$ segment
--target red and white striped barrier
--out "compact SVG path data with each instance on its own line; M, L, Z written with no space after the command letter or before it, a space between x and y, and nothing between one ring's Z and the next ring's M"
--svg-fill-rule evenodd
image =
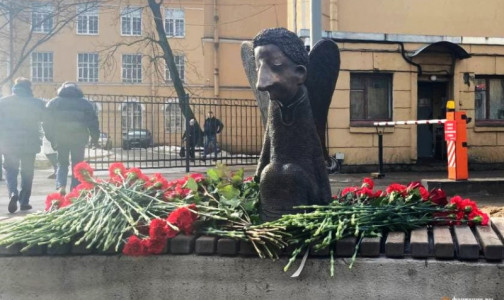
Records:
M448 167L450 167L455 168L456 166L456 150L455 152L456 147L454 139L449 141L447 141L447 145L448 163Z
M398 121L394 121L374 122L373 125L376 126L384 126L405 125L412 125L433 124L444 124L446 121L446 119L433 119L429 120L418 120Z

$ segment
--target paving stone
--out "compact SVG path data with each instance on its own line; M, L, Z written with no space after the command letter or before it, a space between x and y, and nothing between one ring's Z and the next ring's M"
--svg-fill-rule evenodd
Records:
M212 236L199 236L195 241L195 253L201 255L208 255L215 254L216 252L216 248L217 238Z
M22 245L18 243L17 243L15 244L14 244L9 247L6 245L1 245L0 248L0 256L14 256L21 255L20 250L22 249Z
M361 256L368 257L376 257L380 255L381 238L379 237L365 237L364 239L363 237L361 244L359 248L359 253Z
M504 217L502 218L491 218L491 225L494 230L499 237L502 242L504 243Z
M71 249L71 244L67 243L65 244L48 246L46 251L47 255L66 255L70 253Z
M424 258L429 256L429 247L428 232L426 226L425 228L421 228L411 231L410 242L410 244L411 256L415 258Z
M451 233L449 227L445 226L433 227L434 252L434 256L437 258L450 259L454 258L455 247Z
M312 247L310 250L310 256L317 257L326 257L330 255L330 247L326 247L322 249L318 250L316 250Z
M88 248L90 249L85 248L88 246L84 243L82 243L78 245L73 244L70 251L72 253L70 254L83 255L87 255L92 254L96 251L92 248Z
M354 253L355 252L356 238L354 237L347 237L337 241L335 247L335 252L336 256L341 257L351 257Z
M94 252L97 254L102 255L114 255L120 253L122 253L122 245L116 252L115 248L115 245L111 245L107 250L98 249Z
M490 226L476 226L476 232L480 240L484 255L487 260L502 260L503 256L504 248L503 244L497 235Z
M387 237L385 244L385 253L387 257L404 257L405 241L405 233L403 232L390 232Z
M217 242L217 253L221 255L226 255L228 256L237 255L238 251L238 246L239 244L237 240L229 238L220 238Z
M479 258L479 245L476 239L471 230L468 226L454 226L454 230L457 241L458 251L458 259L465 259L470 260Z
M281 257L282 256L288 256L288 257L292 256L293 251L296 249L296 246L292 245L290 245L286 247L280 252ZM304 254L305 253L301 253L297 256L300 256Z
M177 254L188 254L192 253L194 249L195 237L196 236L190 235L186 235L180 234L170 240L170 253Z
M251 243L246 241L240 240L238 253L241 255L246 256L258 256L258 255L254 247Z
M45 245L37 246L39 245L35 246L34 246L22 252L21 251L21 255L28 256L40 256L45 254L47 246Z

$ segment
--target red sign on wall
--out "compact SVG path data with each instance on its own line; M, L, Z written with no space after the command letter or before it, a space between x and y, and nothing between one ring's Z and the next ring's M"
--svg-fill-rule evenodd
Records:
M456 139L456 121L446 121L445 124L444 128L445 136L445 141L455 141Z

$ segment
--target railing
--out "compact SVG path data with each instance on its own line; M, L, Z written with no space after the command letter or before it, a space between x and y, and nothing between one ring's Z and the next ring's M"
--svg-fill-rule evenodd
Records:
M94 103L98 116L102 135L100 139L100 146L96 149L88 148L87 153L87 160L97 170L107 169L110 163L118 161L123 162L127 167L156 168L186 167L186 159L180 156L180 147L183 146L182 137L185 131L186 121L183 113L186 107L181 107L177 98L153 96L91 95L85 96ZM217 118L221 120L224 125L223 131L217 135L218 149L218 154L215 158L212 150L205 161L202 160L204 140L202 138L196 148L195 160L189 162L190 166L204 166L213 164L217 161L229 165L256 164L261 148L264 129L260 117L255 100L245 99L225 99L190 97L189 102L189 107L201 129L208 112L212 111Z

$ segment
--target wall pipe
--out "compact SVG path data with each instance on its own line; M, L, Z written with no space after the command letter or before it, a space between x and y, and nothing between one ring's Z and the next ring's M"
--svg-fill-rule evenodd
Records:
M346 39L332 38L332 40L336 42L351 43L365 43L386 44L394 44L399 45L401 55L406 62L416 67L418 72L418 76L422 75L422 69L421 65L414 62L408 57L407 58L405 51L404 44L403 42L385 41L380 41L361 39L363 40L350 39Z
M219 19L217 5L217 0L214 0L214 18L213 16L214 24L214 33L213 37L214 49L214 96L219 96L220 90L219 66L219 53L218 55L219 47L219 40L218 23Z

